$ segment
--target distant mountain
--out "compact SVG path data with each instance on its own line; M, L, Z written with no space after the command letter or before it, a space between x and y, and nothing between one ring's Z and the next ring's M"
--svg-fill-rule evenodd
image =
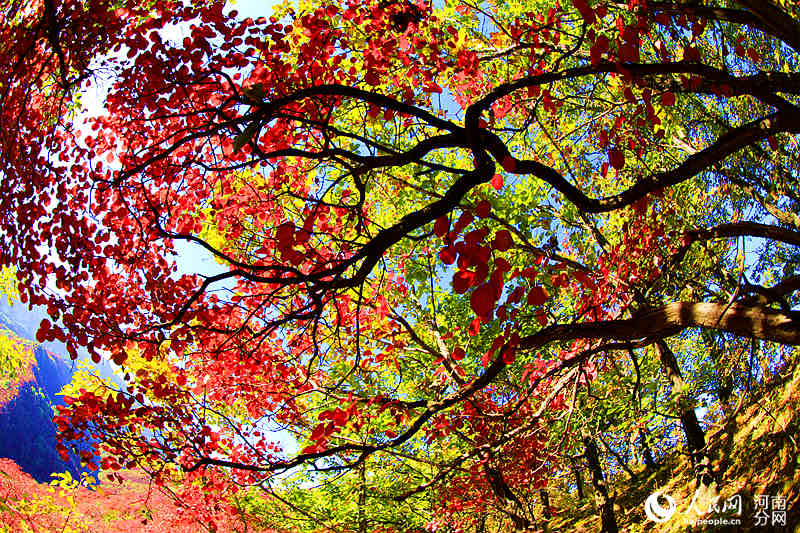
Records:
M50 481L52 473L68 471L75 477L80 473L79 462L75 457L65 463L56 451L57 430L52 421L53 407L64 403L58 392L72 379L73 365L65 359L35 343L31 343L35 358L15 382L8 386L13 389L1 391L0 414L0 456L12 459L27 473L40 482ZM21 321L19 314L12 316L0 309L0 327L23 340L33 338L32 333L36 329L27 321Z
M0 297L0 328L4 325L22 339L28 339L32 342L42 320L46 318L52 321L46 311L45 307L39 306L29 309L26 305L19 303L12 305L7 304L6 298ZM78 348L78 358L91 364L98 372L100 376L114 383L121 384L120 378L115 374L111 364L107 361L103 361L99 364L92 363L88 353L83 349ZM66 362L67 366L73 366L66 352L65 345L57 341L41 343L41 347L56 354L60 354L61 359Z
M0 435L4 435L0 442L0 456L12 459L27 473L40 482L49 481L51 473L69 471L75 476L79 473L79 461L75 459L66 463L61 459L56 450L56 427L52 424L53 406L64 404L56 394L71 378L71 369L64 361L54 354L39 347L35 349L36 362L33 371L34 380L20 384L16 395L4 406L0 408Z

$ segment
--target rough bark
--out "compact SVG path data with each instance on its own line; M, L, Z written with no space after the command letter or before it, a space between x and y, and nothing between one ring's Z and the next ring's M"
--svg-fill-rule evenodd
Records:
M524 532L530 529L531 523L529 519L525 516L523 508L519 500L508 485L499 469L490 464L490 460L487 459L483 464L484 470L493 492L500 502L504 511L510 518L514 528L513 532Z
M683 393L685 383L677 361L672 351L664 341L658 341L655 345L663 370L671 385L672 389L675 393L675 400L683 431L686 438L689 452L695 471L698 488L711 488L716 482L716 477L706 447L705 433L700 425L695 412L691 404Z
M579 500L583 500L585 497L584 488L583 486L584 484L581 471L574 458L570 457L571 468L576 481L576 486L578 498Z
M739 336L772 341L790 345L800 345L800 321L791 313L786 313L759 305L730 304L706 302L675 302L639 312L629 319L608 320L575 324L560 324L547 327L533 335L520 339L519 349L535 349L556 340L565 341L583 338L626 340L649 338L665 338L676 334L689 327L696 327L730 332Z
M584 430L583 435L583 440L585 448L585 454L589 468L592 473L592 484L595 490L596 503L601 517L601 521L602 533L616 533L619 531L613 507L614 503L614 497L609 494L605 481L597 447L591 434Z

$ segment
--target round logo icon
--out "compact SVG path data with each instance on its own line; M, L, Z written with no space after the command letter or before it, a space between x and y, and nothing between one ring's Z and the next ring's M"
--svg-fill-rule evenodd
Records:
M648 519L658 523L662 523L667 521L673 516L676 511L676 504L673 498L668 495L658 492L654 492L645 500L644 507ZM659 501L659 497L662 497L667 503L667 507L662 507Z

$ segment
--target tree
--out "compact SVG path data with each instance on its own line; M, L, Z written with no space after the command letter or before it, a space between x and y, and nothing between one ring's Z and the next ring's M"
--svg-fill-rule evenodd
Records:
M795 361L793 347L800 343L797 314L798 174L800 11L793 2L712 1L692 3L575 0L567 5L535 1L449 2L440 7L420 0L282 5L270 18L244 19L216 4L192 6L177 2L44 1L31 7L12 2L3 18L2 153L2 232L12 237L1 264L15 267L23 300L50 308L37 338L64 341L73 357L85 346L96 361L107 356L128 372L125 390L101 383L77 392L57 419L66 439L88 433L99 439L103 470L139 465L160 483L190 474L230 497L242 487L260 487L273 505L296 514L295 528L323 527L322 517L274 478L289 470L326 485L344 479L330 494L347 494L351 516L324 526L337 530L396 530L421 526L527 529L550 514L541 490L577 456L601 485L603 435L645 429L666 410L680 419L701 486L713 492L716 477L694 407L708 387L735 387L737 394ZM97 83L109 85L103 115L74 124L81 89ZM214 256L223 272L204 276L176 256L189 245ZM759 356L733 365L736 352L723 347L709 363L707 346L735 346L740 338L762 348ZM283 449L271 432L279 427L297 437L298 449ZM399 500L415 518L399 523L386 508ZM613 531L613 507L603 504L603 525ZM670 387L654 385L661 366ZM490 514L474 522L471 508ZM731 375L704 371L730 367ZM622 457L613 441L604 448Z
M48 484L38 484L12 461L0 458L0 517L4 518L0 530L7 532L65 531L70 532L156 532L168 530L181 533L199 531L253 531L272 533L276 531L256 528L246 523L253 520L231 505L220 505L216 498L209 499L199 487L189 485L179 488L181 499L176 503L175 495L164 489L154 489L149 478L133 472L127 473L120 484L98 484L89 476L83 475L77 480L67 472L58 475Z

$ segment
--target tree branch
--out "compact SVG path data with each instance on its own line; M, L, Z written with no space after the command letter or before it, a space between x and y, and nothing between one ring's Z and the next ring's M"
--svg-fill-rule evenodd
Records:
M699 302L676 302L641 312L629 319L608 320L575 324L558 324L546 327L535 334L521 338L517 348L528 350L538 349L554 341L567 341L585 338L600 339L630 340L654 337L663 338L674 335L687 328L695 327L725 331L740 336L772 341L790 345L800 345L800 322L794 316L761 306L748 306L736 303L729 305L721 303Z

